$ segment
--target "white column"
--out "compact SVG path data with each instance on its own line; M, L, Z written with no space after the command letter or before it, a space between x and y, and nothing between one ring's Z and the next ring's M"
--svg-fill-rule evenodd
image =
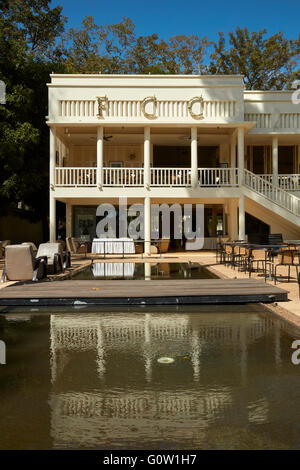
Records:
M55 242L56 240L56 200L54 196L53 191L50 190L50 200L49 219L49 234L50 242Z
M148 126L144 128L144 185L148 190L149 188L151 183L151 179L150 158L150 126L149 128Z
M197 144L197 128L192 126L191 131L191 181L192 187L196 187L198 183L198 165Z
M241 194L239 200L239 240L244 240L245 238L245 207L244 194Z
M66 203L66 237L72 237L72 206L70 203Z
M145 264L144 262L144 272L145 280L151 280L151 263L146 262Z
M230 199L229 202L229 229L229 233L230 237L232 240L236 240L238 236L237 229L238 225L237 212L237 203L236 199Z
M100 190L101 189L103 184L103 128L104 127L100 126L97 129L97 186Z
M272 137L272 169L273 181L273 185L278 186L278 137L274 136L276 137Z
M150 197L145 197L144 202L144 240L145 238L144 252L146 255L150 255L151 249L151 202Z
M235 133L231 136L230 143L230 159L231 177L231 184L237 184L236 167L236 135Z
M50 242L54 242L56 239L56 211L55 188L55 165L56 151L55 144L56 134L56 130L50 127L50 145L49 152L50 150L49 179L50 186L49 209L49 230Z
M232 137L231 135L230 146L230 166L231 168L235 168L236 166L236 137L234 134Z
M237 142L238 150L238 159L239 179L239 185L243 184L244 178L244 129L242 128L238 128Z

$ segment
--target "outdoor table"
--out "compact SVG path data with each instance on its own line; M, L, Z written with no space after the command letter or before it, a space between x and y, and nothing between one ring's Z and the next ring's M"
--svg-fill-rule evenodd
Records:
M94 238L92 244L92 253L97 254L118 254L131 253L135 253L134 239L129 238Z

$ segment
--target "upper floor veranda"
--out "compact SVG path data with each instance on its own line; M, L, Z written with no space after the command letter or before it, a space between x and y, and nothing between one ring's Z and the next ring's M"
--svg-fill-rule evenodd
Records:
M58 188L67 187L123 187L194 186L199 183L203 186L239 186L239 171L245 168L274 180L281 174L283 185L288 181L285 175L299 175L300 147L300 105L293 104L291 92L244 91L242 76L166 75L51 75L49 86L49 114L46 121L50 128L50 185ZM298 178L296 189L300 189L300 183Z

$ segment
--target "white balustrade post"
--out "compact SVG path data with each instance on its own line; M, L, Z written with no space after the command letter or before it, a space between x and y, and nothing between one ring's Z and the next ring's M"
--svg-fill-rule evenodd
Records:
M150 189L151 179L150 156L150 126L149 128L148 126L144 128L144 184L145 188Z
M104 127L100 126L97 129L97 176L96 181L97 179L97 185L98 189L101 189L103 185L103 128Z
M144 241L145 239L144 248L144 254L146 255L150 255L151 251L151 201L150 197L146 196L144 200Z
M239 240L245 240L245 205L244 194L241 194L239 200Z
M244 180L244 129L240 127L241 128L238 128L237 140L238 152L238 160L239 178L239 185L243 184Z
M236 165L236 136L234 132L234 135L231 136L230 147L230 166L232 170L231 171L231 184L236 184L237 182L235 177L236 173L236 169L235 171Z
M55 170L56 149L55 145L56 135L56 131L54 128L50 128L50 146L49 150L50 154L49 175L50 190L49 205L49 232L50 242L55 242L56 238L56 211L55 188L55 174L56 168Z
M191 131L191 183L192 187L196 187L198 183L198 165L197 144L197 128L192 126Z
M278 137L274 136L272 139L272 181L273 185L278 186Z

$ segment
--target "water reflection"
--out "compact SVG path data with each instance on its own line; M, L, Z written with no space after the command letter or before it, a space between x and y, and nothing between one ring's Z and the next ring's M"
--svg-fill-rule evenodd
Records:
M0 337L7 343L7 365L0 368L0 448L70 448L143 449L299 448L300 388L299 368L291 364L291 344L294 337L281 323L268 315L255 312L261 307L200 307L187 308L166 308L158 314L155 308L140 309L135 314L129 309L99 312L97 307L71 312L62 308L60 313L48 315L31 308L21 314L14 311L0 316ZM157 359L170 356L175 362L161 365Z
M255 316L244 317L241 322L241 315L205 315L197 316L147 313L143 315L85 315L81 316L61 315L52 315L50 322L51 344L51 369L53 389L50 400L52 437L56 448L77 446L84 447L143 447L147 446L206 447L206 437L215 426L226 427L230 422L237 430L249 425L261 425L270 423L270 395L263 389L251 395L251 384L248 380L249 351L277 329L271 319ZM280 349L280 335L275 334L272 355L266 358L268 366L281 364ZM162 365L156 360L164 355L175 359L174 364ZM259 366L250 359L251 375ZM223 446L228 446L223 439Z
M143 279L147 280L154 279L192 279L214 278L215 276L197 263L184 263L150 262L141 262L137 263L131 262L102 262L98 261L95 262L84 270L74 275L73 278L78 280L105 279Z

